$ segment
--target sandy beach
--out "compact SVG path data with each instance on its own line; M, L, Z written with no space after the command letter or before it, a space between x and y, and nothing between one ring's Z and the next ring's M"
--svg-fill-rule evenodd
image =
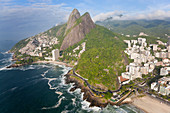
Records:
M74 67L71 65L63 62L55 61L37 61L33 63L48 63L53 64L64 65L68 67Z
M167 105L163 103L161 103L157 100L148 96L143 96L145 97L135 98L134 97L132 104L139 108L148 113L170 113L170 106Z

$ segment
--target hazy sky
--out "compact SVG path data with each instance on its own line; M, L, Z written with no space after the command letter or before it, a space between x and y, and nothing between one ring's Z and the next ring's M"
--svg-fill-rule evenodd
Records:
M44 31L59 23L64 22L68 19L68 16L73 9L76 8L80 11L81 14L88 12L90 13L94 21L101 20L103 20L109 17L113 17L113 19L131 20L132 19L161 19L170 18L170 0L0 0L0 40L18 40L23 39ZM118 17L119 14L123 14L123 17Z

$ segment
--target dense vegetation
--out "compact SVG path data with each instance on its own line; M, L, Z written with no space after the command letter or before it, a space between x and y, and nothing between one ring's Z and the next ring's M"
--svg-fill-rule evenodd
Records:
M70 62L74 61L74 62L78 61L78 66L74 67L77 73L78 73L85 78L87 78L89 83L100 90L114 90L118 88L117 76L121 75L121 73L125 71L125 67L127 63L131 62L127 55L123 52L127 46L127 44L125 44L123 40L130 40L139 38L137 37L127 37L114 33L111 31L101 26L97 25L96 24L96 28L92 29L90 33L85 36L85 38L78 43L74 45L63 51L62 52L62 58L60 58L60 60L65 61L70 63ZM45 32L50 37L57 37L57 38L59 42L58 44L52 46L52 48L47 47L46 49L46 53L51 53L52 50L57 48L60 49L63 40L66 27L66 24L62 25L56 26L52 28ZM73 56L73 49L83 43L84 42L86 42L86 51L82 54L80 58ZM38 59L38 57L25 56L21 55L17 57L23 58L28 57L30 57L29 58L21 60L15 63L29 63L37 60L44 60L43 58L39 59ZM28 43L29 39L24 39L26 40L22 40L15 45L11 50L14 51L19 54L18 50L23 47ZM137 31L134 31L128 27L122 26L125 24L115 25L115 23L108 24L110 29L110 26L117 27L124 27L128 30L133 31L129 33L134 33L141 32L140 30L133 28ZM151 44L156 43L157 38L152 36L142 36L142 37L147 39L147 43ZM76 25L80 23L81 22L81 18L76 21L77 23ZM167 39L161 38L162 41L166 43ZM77 50L76 52L77 56L82 48L80 48L80 50ZM103 24L107 27L107 22ZM112 31L116 30L117 28L115 30L111 29ZM148 33L144 31L145 33L150 34ZM121 29L120 32L122 33Z
M170 34L170 21L162 20L107 20L103 21L98 21L95 23L103 26L104 26L114 32L121 33L122 35L122 33L126 35L136 35L140 33L141 32L143 32L151 36L160 37L165 37L163 38L167 37L164 35L166 34L170 35L169 32Z
M117 81L117 76L118 76L123 72L125 71L125 64L131 62L127 55L123 52L127 46L123 41L124 40L130 40L139 38L137 37L125 37L112 32L105 28L97 25L82 41L70 47L63 52L63 56L62 60L64 61L65 60L69 62L78 60L78 64L75 68L78 73L85 78L87 78L89 83L94 86L98 87L98 86L103 88L112 90L117 89L118 85L116 81ZM73 49L75 48L83 42L86 42L86 51L82 54L80 59L78 59L74 57L69 56L68 53L73 53ZM155 44L158 39L157 37L149 36L142 36L142 37L147 39L147 43L150 44ZM161 38L160 40L167 43L167 39Z
M100 26L96 26L85 38L84 41L86 41L86 51L82 54L78 64L76 68L77 72L81 74L80 75L88 79L89 83L93 85L94 86L100 85L101 87L105 87L112 90L116 89L118 87L117 84L116 80L118 75L120 75L122 71L125 71L125 61L123 55L124 54L123 51L124 50L126 46L124 42L122 41L123 37L113 33L105 28Z

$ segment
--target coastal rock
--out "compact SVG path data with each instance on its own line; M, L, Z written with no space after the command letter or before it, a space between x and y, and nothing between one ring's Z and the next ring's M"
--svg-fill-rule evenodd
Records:
M8 68L14 68L19 67L24 65L26 64L12 64L12 65L5 67Z
M109 102L105 102L99 101L101 100L97 97L92 96L90 92L90 89L84 86L84 84L83 84L74 78L69 77L72 76L68 74L64 75L66 76L65 80L66 84L72 83L76 83L74 85L75 87L70 90L73 91L76 89L74 88L80 88L82 93L83 92L84 92L83 99L84 100L85 100L91 103L90 106L90 107L94 106L101 107L106 107L108 103Z
M73 92L78 88L74 87L72 88L68 91Z

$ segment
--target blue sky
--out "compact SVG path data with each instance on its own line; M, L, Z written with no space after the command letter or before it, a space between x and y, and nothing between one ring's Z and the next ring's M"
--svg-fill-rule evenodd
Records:
M121 20L143 19L161 19L170 18L170 1L168 0L0 0L0 40L20 40L29 37L46 30L57 24L59 24L67 21L69 15L74 8L77 8L80 12L82 14L86 12L89 12L92 17L94 21L101 20L103 20L109 17L114 17L112 18L116 20L123 19ZM118 17L119 14L123 14L123 17L121 18Z

